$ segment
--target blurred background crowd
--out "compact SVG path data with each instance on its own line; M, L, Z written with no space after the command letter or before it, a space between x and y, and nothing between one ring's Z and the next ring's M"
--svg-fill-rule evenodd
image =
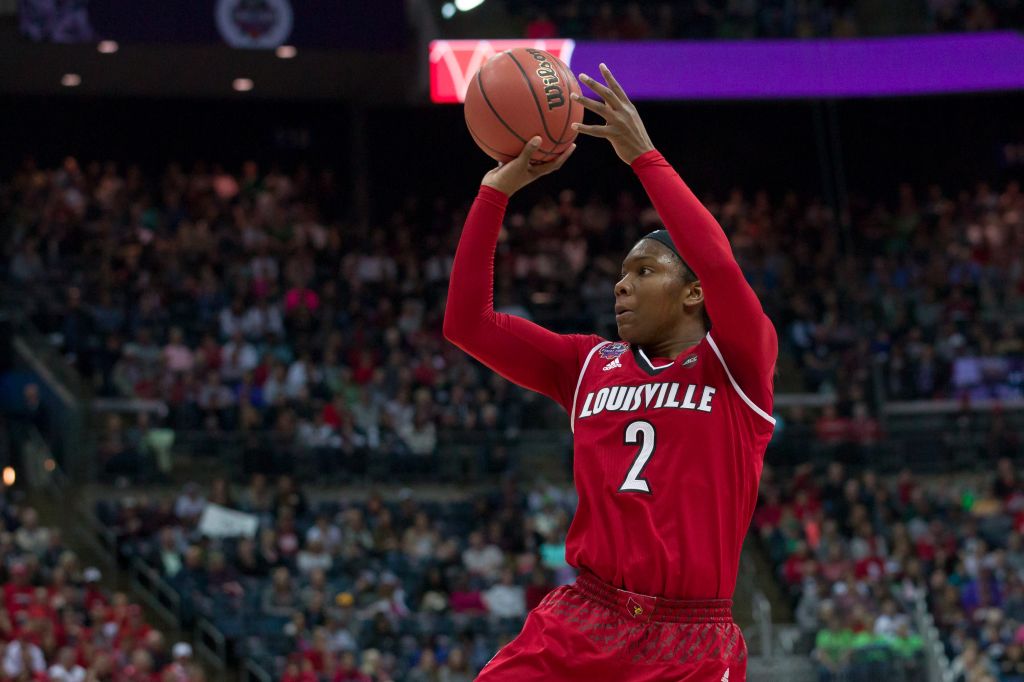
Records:
M95 162L83 166L69 156L59 168L40 168L28 162L3 185L3 199L13 218L7 248L7 280L38 327L51 336L98 396L162 401L169 409L164 417L112 415L102 427L99 448L108 472L125 473L156 465L138 460L152 426L243 439L249 468L273 468L299 451L322 472L366 473L368 456L389 471L432 471L440 432L477 432L488 440L471 469L496 474L513 466L502 443L526 423L534 427L561 423L557 410L475 364L440 335L448 273L468 202L409 200L394 209L384 225L362 232L342 226L330 173L301 168L289 173L247 162L237 175L211 163L146 175L137 167ZM703 198L731 239L737 257L780 333L779 390L838 395L840 400L818 414L793 409L790 421L812 421L822 444L876 444L882 436L874 416L878 400L1020 398L1021 386L989 381L965 359L998 357L1011 361L1024 359L1020 320L1024 309L1024 195L1018 181L943 189L902 184L884 196L854 201L846 217L813 198L736 190ZM659 219L635 191L602 198L566 189L510 209L497 258L495 307L561 330L612 333L612 286L623 253ZM1018 444L1011 433L990 445L1003 455Z

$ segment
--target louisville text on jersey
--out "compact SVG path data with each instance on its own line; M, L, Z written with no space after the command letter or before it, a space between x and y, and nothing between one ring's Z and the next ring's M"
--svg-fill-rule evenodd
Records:
M586 395L582 408L577 418L581 419L593 416L605 411L616 411L627 412L654 409L678 409L702 411L710 413L712 409L712 401L716 391L714 387L667 382L646 384L638 386L619 386L605 387Z

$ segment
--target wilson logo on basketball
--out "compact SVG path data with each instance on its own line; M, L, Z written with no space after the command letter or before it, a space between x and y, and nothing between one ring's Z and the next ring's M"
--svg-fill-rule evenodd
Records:
M539 67L536 71L537 75L541 78L544 85L544 92L546 96L548 109L551 110L564 105L565 99L563 91L557 74L549 60L549 55L538 50L532 49L527 49L526 52L539 62Z

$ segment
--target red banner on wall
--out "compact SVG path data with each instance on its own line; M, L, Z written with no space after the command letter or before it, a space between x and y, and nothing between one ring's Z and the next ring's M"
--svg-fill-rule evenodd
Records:
M576 42L569 39L535 40L520 39L518 40L444 40L432 41L430 45L430 80L431 100L436 103L456 103L463 102L470 81L482 65L492 56L503 51L519 47L525 47L544 50L556 56L568 65Z

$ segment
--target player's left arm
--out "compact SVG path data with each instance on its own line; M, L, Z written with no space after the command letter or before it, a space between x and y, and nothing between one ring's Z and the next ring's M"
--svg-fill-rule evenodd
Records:
M577 125L580 132L609 140L619 157L634 169L682 256L701 282L707 311L713 326L712 337L720 349L733 376L754 403L766 410L771 409L772 379L778 348L777 333L733 256L731 246L722 228L666 160L654 147L634 106L607 67L602 64L601 71L608 85L603 85L583 74L580 79L603 98L603 102L580 96L578 102L605 118L605 125Z

